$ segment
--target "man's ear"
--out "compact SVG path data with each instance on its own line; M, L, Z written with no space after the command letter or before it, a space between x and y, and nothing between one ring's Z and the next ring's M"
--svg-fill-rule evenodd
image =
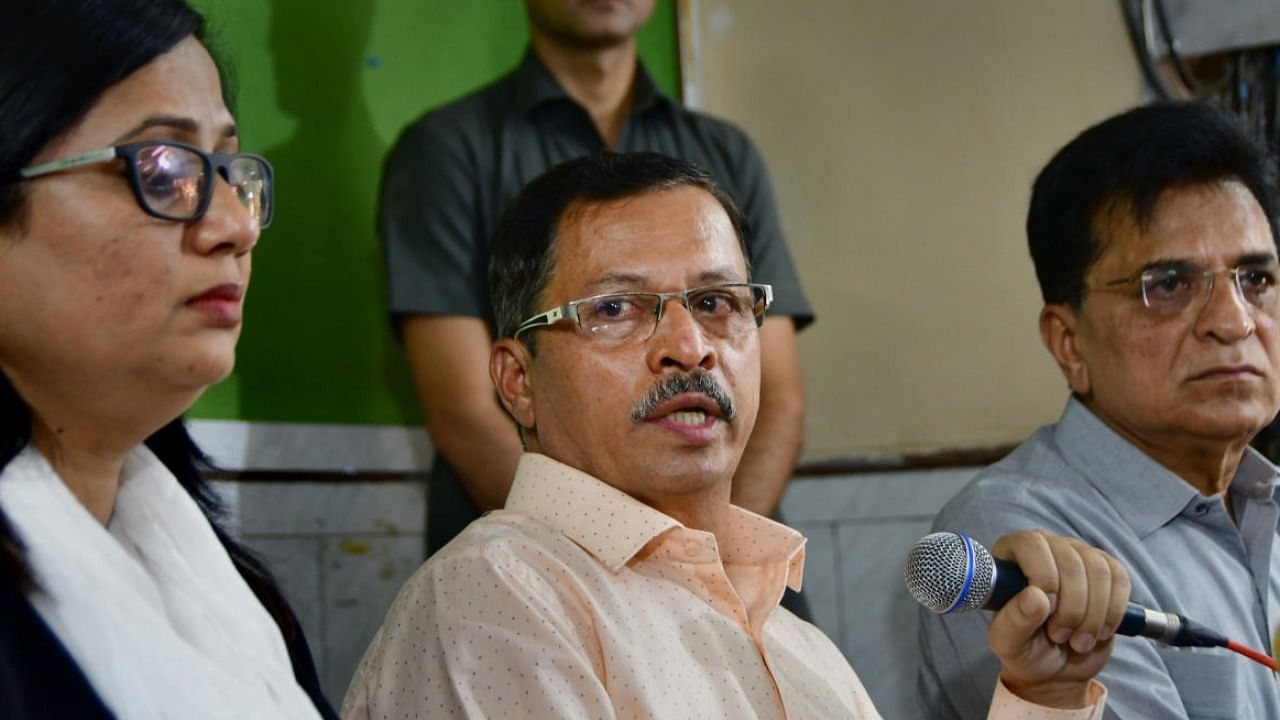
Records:
M1081 338L1077 331L1079 326L1079 310L1065 303L1045 304L1040 315L1039 324L1042 341L1059 366L1073 392L1081 396L1087 396L1091 389L1088 368L1081 351Z
M531 376L532 357L524 344L510 338L502 338L494 343L492 347L489 367L491 379L502 403L523 430L532 429L535 425Z

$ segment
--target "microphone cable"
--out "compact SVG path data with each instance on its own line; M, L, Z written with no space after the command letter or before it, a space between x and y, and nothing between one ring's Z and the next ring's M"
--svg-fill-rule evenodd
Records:
M1280 672L1280 667L1277 666L1277 661L1273 658L1257 650L1232 640L1226 639L1222 646L1268 668L1274 672Z

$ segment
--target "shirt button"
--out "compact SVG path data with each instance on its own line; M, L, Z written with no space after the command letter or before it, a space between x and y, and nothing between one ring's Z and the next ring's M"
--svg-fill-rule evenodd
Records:
M1209 510L1209 503L1205 502L1206 503L1200 503L1195 506L1195 513L1198 515L1202 515L1206 514Z
M700 556L702 553L702 547L701 543L694 541L690 541L685 544L684 549L685 555L691 558Z

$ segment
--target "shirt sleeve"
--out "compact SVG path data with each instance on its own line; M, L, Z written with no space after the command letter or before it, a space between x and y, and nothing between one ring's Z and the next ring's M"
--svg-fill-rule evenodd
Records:
M1091 681L1088 693L1089 706L1079 709L1059 709L1040 706L1021 699L1006 688L1002 681L998 680L988 716L988 720L1100 720L1103 716L1107 695L1105 687L1095 680Z
M405 130L389 154L383 172L378 219L388 277L389 309L393 316L413 313L476 316L489 319L491 314L487 291L487 240L481 236L479 193L474 186L479 175L474 163L475 150L465 134L454 127L455 118L439 111L429 114Z
M798 330L812 323L815 316L802 287L784 237L772 185L764 160L749 137L734 125L726 123L728 131L725 160L733 169L723 178L716 178L731 192L748 222L750 233L748 246L751 256L753 281L773 285L775 301L768 314L792 316Z
M569 606L543 578L518 561L479 549L425 565L401 592L359 668L344 704L342 718L365 720L388 717L478 718L613 718L615 714L601 676L604 660L592 649L590 619Z

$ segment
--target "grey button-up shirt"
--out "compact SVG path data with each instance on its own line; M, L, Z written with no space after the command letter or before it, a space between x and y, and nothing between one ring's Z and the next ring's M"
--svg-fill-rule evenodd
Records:
M963 531L990 548L1000 536L1017 530L1038 529L1077 538L1110 552L1127 566L1133 583L1132 600L1144 606L1183 614L1237 641L1271 654L1277 625L1280 552L1275 551L1280 506L1276 505L1277 469L1252 449L1248 449L1229 488L1239 524L1233 521L1221 497L1207 497L1118 435L1073 397L1058 424L1041 428L1007 458L981 472L936 518L933 529ZM1112 659L1100 677L1109 689L1108 718L1280 718L1280 684L1269 670L1224 649L1168 648L1145 639L1121 637L1116 642ZM918 689L927 718L982 718L1000 665L985 642L989 613L938 616L922 608L919 641L922 657Z

